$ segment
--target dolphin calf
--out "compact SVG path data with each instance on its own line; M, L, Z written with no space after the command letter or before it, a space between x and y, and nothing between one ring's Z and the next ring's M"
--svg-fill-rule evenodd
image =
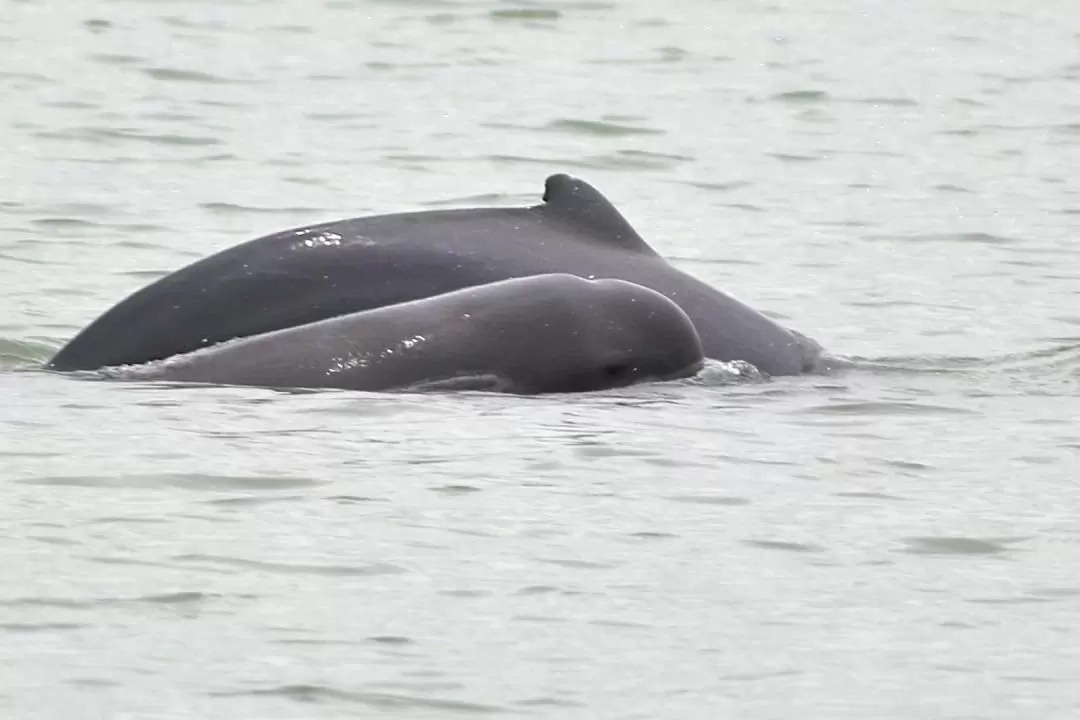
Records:
M707 357L722 361L742 360L773 376L812 372L823 350L817 342L780 324L734 298L674 267L649 246L605 196L583 180L559 173L547 178L541 204L524 207L488 207L388 214L348 219L281 231L228 248L182 268L133 293L93 321L56 353L46 366L55 370L93 370L104 366L146 363L227 341L512 278L555 273L624 280L658 291L679 305L694 322Z
M98 372L109 378L291 388L332 388L374 391L412 389L465 389L527 394L597 391L647 382L693 376L705 365L700 339L691 320L677 304L655 291L618 279L589 280L567 274L547 274L500 281L242 338L137 366L109 367Z

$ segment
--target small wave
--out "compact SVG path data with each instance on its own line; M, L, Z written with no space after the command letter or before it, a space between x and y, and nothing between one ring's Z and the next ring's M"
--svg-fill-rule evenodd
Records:
M811 90L801 90L782 92L771 97L771 100L789 103L801 103L824 102L832 99L828 93L824 91L809 89Z
M51 476L22 481L26 484L60 487L93 488L130 488L145 489L176 488L201 491L205 490L226 492L246 491L287 490L319 485L319 481L303 477L271 476L244 476L212 475L189 473L169 474L132 474L112 476Z
M11 262L39 266L59 265L61 263L57 261L50 261L37 258L27 258L5 252L0 252L0 259Z
M941 374L965 372L987 367L992 361L984 358L965 356L893 356L871 357L848 355L835 355L830 358L828 370L862 370L885 374L893 373L902 374Z
M535 193L520 193L516 194L504 193L481 193L472 195L425 201L418 204L425 207L451 207L496 206L507 206L530 205L535 203Z
M516 9L495 10L490 12L489 15L493 20L508 21L547 21L556 20L561 17L560 11L556 9L540 8L514 8Z
M976 412L965 408L920 402L894 401L869 401L861 400L848 402L833 402L800 409L798 413L820 416L884 416L888 415L901 416L955 415L976 415Z
M564 169L568 167L597 170L658 170L671 168L680 163L691 162L693 157L636 150L620 150L613 153L596 155L578 158L536 157L518 155L496 154L487 156L487 160L501 165L520 164L534 164L547 165Z
M317 215L324 214L329 211L321 208L292 206L272 207L256 207L224 202L207 202L200 204L200 207L213 213L242 215L247 214L274 214L297 215Z
M54 354L59 347L42 342L15 340L0 338L0 372L34 369L38 368Z
M822 156L809 155L805 154L783 153L766 153L767 155L783 162L791 163L814 162L822 160Z
M717 386L761 382L766 382L770 381L770 376L748 362L742 361L723 362L710 359L706 359L705 366L695 378L702 384L708 386Z
M713 494L696 494L694 495L672 495L662 498L674 502L707 505L732 506L740 506L750 504L750 500L745 498L725 495Z
M0 623L0 631L11 633L30 633L81 629L87 626L80 623L56 622L28 623L6 623Z
M1020 242L1017 238L977 231L975 232L916 234L908 235L870 235L865 237L866 240L877 241L887 241L920 243L924 242L937 243L968 243L988 245L1005 245L1014 244Z
M401 694L355 690L343 690L327 686L295 684L264 688L209 692L212 697L226 698L252 696L267 696L287 698L308 705L316 703L351 704L373 708L377 710L398 712L414 710L433 711L439 713L491 714L503 712L503 708L497 706L450 699L441 699Z
M1005 554L1015 551L1011 546L1027 538L977 538L953 536L933 537L910 537L903 540L905 547L900 551L912 554L943 555L972 555Z
M966 396L979 395L1022 395L1053 396L1074 395L1080 392L1080 341L1067 340L1042 349L984 357L962 356L919 356L868 358L856 357L842 357L830 362L826 374L861 372L879 375L937 378L947 381Z
M567 118L553 121L547 125L545 129L556 132L563 132L580 135L606 137L618 137L630 135L645 135L664 134L663 130L652 128L635 126L623 123L619 123L608 120L592 120Z
M369 576L407 573L405 568L387 563L374 563L363 565L331 565L265 562L235 557L198 554L186 554L173 557L174 560L185 564L194 563L203 566L209 565L211 570L216 566L224 566L273 573L293 575L360 576Z
M102 607L130 605L140 603L172 606L197 604L228 597L218 593L207 593L196 591L178 591L139 596L123 597L69 598L30 596L0 600L0 607L15 607L46 608L70 610L91 610Z
M134 65L145 62L145 58L139 56L114 53L94 53L89 56L91 60L105 64L126 66L130 65Z
M214 84L223 83L229 83L233 81L225 77L199 71L162 67L142 68L145 74L156 80L179 82L206 83Z
M684 181L685 184L699 189L716 192L726 192L748 188L753 186L752 182L740 180L724 182Z
M975 371L1023 372L1058 371L1080 372L1080 338L1063 338L1049 347L989 357L965 356L939 356L927 355L867 357L838 355L833 360L837 368L860 369L883 373L921 374L936 374L965 373Z
M776 550L785 552L804 553L819 553L825 551L824 547L815 544L773 540L758 540L751 539L742 541L744 545L761 549Z
M35 134L42 139L83 141L94 143L116 142L147 143L171 146L204 146L219 145L222 141L216 138L207 136L186 135L163 133L149 133L138 130L101 127L76 127L59 131L43 131Z

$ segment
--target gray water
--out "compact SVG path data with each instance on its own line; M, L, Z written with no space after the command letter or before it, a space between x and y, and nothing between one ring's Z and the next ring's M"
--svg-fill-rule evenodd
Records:
M510 0L33 3L5 0L0 26L0 714L5 718L244 718L447 717L859 719L1080 717L1079 327L1080 6L1073 3L600 1ZM598 186L657 249L678 265L815 338L854 367L823 375L739 383L714 376L575 397L302 393L87 382L34 369L113 302L169 271L240 241L296 225L378 212L538 201L547 174L568 171Z

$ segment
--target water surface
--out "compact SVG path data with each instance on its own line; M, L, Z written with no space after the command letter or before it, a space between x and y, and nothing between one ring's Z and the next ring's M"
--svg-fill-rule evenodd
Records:
M561 718L1068 718L1080 712L1076 501L1080 274L1075 240L1080 230L1080 18L1072 4L848 3L456 1L184 2L133 0L90 6L8 1L0 31L0 289L0 567L0 707L5 717L280 718L527 716ZM287 227L374 212L537 202L551 172L571 172L598 186L665 257L858 362L832 375L731 383L715 373L688 381L575 397L414 396L122 385L47 375L32 369L99 313L154 278L224 247Z

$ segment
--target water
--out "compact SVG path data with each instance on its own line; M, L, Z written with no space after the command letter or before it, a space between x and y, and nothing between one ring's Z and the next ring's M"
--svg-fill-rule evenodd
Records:
M1073 3L916 3L438 1L7 3L0 26L0 399L0 709L6 718L285 718L517 716L564 718L1068 718L1080 713L1078 474L1080 230L1080 15ZM688 270L809 334L856 366L827 376L722 383L717 376L580 397L404 396L121 385L45 375L32 369L97 314L155 277L233 243L299 224L392 210L536 202L549 173L573 172L605 192L658 250Z

